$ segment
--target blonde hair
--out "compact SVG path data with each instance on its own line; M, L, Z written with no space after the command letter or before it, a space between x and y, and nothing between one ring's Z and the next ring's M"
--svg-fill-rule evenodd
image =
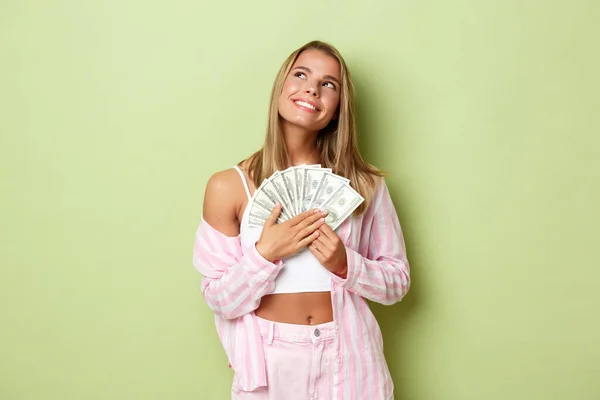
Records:
M280 120L278 105L278 99L283 89L284 83L299 55L306 50L317 50L337 60L341 69L341 91L337 118L332 120L317 136L317 148L320 154L319 158L322 167L331 168L334 173L349 179L352 187L366 199L354 213L359 214L365 210L376 189L376 176L384 176L380 170L366 163L359 153L355 120L354 90L350 74L345 62L338 50L330 44L319 41L313 41L306 44L295 51L287 58L281 67L275 79L271 94L267 131L263 147L248 158L247 170L256 187L277 170L284 170L291 163L284 140Z

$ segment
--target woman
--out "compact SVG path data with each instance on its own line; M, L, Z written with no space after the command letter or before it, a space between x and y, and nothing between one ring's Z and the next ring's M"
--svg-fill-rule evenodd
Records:
M280 69L273 86L266 139L263 148L233 168L217 173L210 178L205 192L203 217L196 235L193 263L203 276L202 290L209 307L214 311L218 333L235 374L232 391L232 399L341 399L388 400L393 398L393 386L384 356L381 331L365 299L384 304L392 304L401 300L408 290L410 283L409 270L401 228L381 172L363 161L358 150L354 117L352 84L346 64L337 50L329 44L316 41L307 44L291 54ZM351 186L366 199L335 231L323 222L327 212L309 210L284 222L277 223L282 206L276 205L263 228L249 227L247 206L256 188L276 171L300 164L319 164L350 180ZM285 269L300 272L292 283L280 272Z

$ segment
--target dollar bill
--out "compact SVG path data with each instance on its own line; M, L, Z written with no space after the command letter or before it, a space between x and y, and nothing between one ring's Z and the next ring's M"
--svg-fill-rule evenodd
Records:
M269 181L265 179L258 189L256 190L251 202L257 203L262 208L271 212L275 204L282 202L278 198L274 189ZM281 217L285 220L290 219L283 213L281 213Z
M311 167L305 167L302 172L302 181L301 208L301 212L308 211L310 208L310 204L314 195L318 188L321 180L323 176L326 172L331 172L331 169L327 169L318 167L315 168Z
M267 205L268 208L263 208L263 206L259 203L256 200L258 192L256 192L255 195L247 207L250 207L249 212L249 225L252 227L262 227L271 214L274 204L270 206ZM281 223L288 219L281 215L277 218L277 223Z
M255 196L258 200L259 204L261 204L264 208L272 210L272 208L276 203L280 203L282 206L282 210L281 214L285 220L292 218L293 214L288 211L290 211L285 205L285 199L280 195L278 190L273 182L272 177L265 180L257 190ZM266 204L269 207L265 207Z
M317 188L311 200L309 208L318 208L329 198L342 186L349 185L349 180L338 175L334 174L330 172L325 172L322 176Z
M307 164L302 164L294 167L294 197L296 214L299 214L305 211L303 203L304 189L304 176L306 168L320 169L321 165L319 164L313 164L305 165Z
M303 212L302 202L303 184L304 180L302 179L303 175L303 172L307 166L303 165L295 168L294 171L295 187L295 191L294 196L295 194L296 208L296 213L299 214Z
M263 223L267 220L270 215L270 212L263 208L255 202L251 202L249 205L250 208L249 213L249 218L251 219L263 221Z
M296 196L296 186L295 171L296 167L291 167L279 173L284 183L284 188L288 198L290 202L289 205L289 209L292 210L294 215L297 215Z
M249 204L249 226L254 227L263 227L277 202L282 205L282 211L276 223L282 223L299 214L312 208L326 209L329 213L325 222L335 230L364 200L355 190L350 187L349 180L345 178L332 173L332 169L322 168L319 164L313 165L302 164L282 171L277 171L269 178L264 180L253 196Z
M262 228L264 225L266 221L264 221L252 218L249 218L249 226L255 228Z
M280 171L276 171L269 179L272 184L276 194L279 199L282 206L282 212L285 213L288 218L292 218L295 214L295 213L291 205L292 203L287 190L282 176Z
M338 187L338 189L325 201L318 207L329 212L324 221L334 230L337 229L342 222L351 215L354 211L365 199L348 184L345 184Z

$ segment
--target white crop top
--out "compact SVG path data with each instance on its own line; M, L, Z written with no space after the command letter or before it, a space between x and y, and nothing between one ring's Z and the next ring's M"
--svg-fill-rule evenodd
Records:
M299 252L282 260L283 266L276 278L274 290L268 294L285 293L314 292L331 291L331 278L328 271L323 267L312 253L306 247ZM245 249L250 246L254 246L260 237L263 228L250 227L248 221L248 216L252 199L244 174L239 167L234 166L240 175L248 198L248 203L246 207L241 221L240 230L241 245Z

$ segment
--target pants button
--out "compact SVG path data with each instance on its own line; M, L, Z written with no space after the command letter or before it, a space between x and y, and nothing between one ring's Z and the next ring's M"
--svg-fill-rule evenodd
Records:
M315 337L319 337L320 335L320 331L319 329L315 329L314 332Z

